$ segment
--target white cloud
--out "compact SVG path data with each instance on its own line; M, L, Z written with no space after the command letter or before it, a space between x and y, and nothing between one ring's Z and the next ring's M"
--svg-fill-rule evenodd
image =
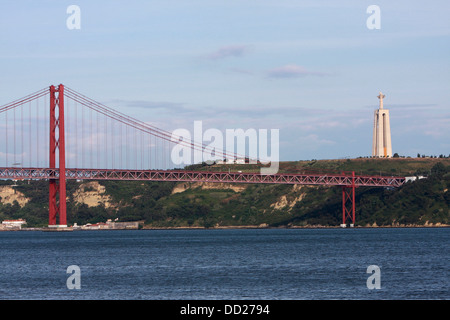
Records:
M208 59L215 60L223 59L231 57L240 57L244 55L248 50L248 46L244 45L232 45L228 46L222 47L207 56Z
M325 73L307 70L305 67L296 65L294 64L289 64L291 65L287 65L269 70L268 72L268 76L272 78L290 78L307 76L311 75L322 76L327 74Z

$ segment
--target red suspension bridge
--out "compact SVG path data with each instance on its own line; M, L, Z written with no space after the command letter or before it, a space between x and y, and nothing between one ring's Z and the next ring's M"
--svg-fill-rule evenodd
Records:
M51 86L0 107L0 179L40 179L49 181L49 226L66 226L66 179L89 180L125 180L202 182L313 185L338 186L342 188L342 225L355 225L355 188L364 186L379 187L400 187L406 180L402 177L372 176L358 176L354 173L330 174L290 174L286 173L268 174L241 172L226 172L194 171L175 169L170 157L170 151L174 144L182 145L196 151L213 153L217 159L234 159L240 155L215 149L196 142L188 142L166 131L112 109L60 84L59 86Z

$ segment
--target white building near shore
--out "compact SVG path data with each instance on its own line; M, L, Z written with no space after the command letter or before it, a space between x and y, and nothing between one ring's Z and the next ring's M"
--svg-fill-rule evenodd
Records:
M26 224L26 220L22 219L18 219L16 220L3 220L2 223L1 228L4 230L14 230L21 229L23 224Z

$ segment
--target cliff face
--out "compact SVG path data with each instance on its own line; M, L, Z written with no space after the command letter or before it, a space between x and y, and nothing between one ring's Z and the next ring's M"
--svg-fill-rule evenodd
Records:
M13 187L9 186L0 186L0 202L3 204L9 204L13 205L16 200L20 207L24 207L29 201L30 199L26 197L25 196L24 194L19 191L16 191Z
M239 193L245 190L245 189L249 186L244 184L236 185L238 184L224 183L214 183L200 182L190 183L186 182L182 182L175 185L173 189L172 194L180 193L190 189L195 189L199 188L203 190L213 189L218 190L232 190L235 192Z
M86 182L79 185L79 186L73 194L73 198L76 204L85 204L89 207L95 207L101 204L106 208L109 208L113 206L111 196L107 195L105 187L100 184L99 182L95 181Z
M291 211L296 204L302 201L307 194L308 187L309 188L316 188L312 186L307 186L293 185L291 191L287 194L285 194L278 198L277 201L271 204L270 207L271 208L275 210L285 210L289 212Z

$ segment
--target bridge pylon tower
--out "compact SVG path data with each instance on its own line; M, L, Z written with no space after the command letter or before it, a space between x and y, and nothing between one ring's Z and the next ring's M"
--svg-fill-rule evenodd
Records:
M61 83L58 87L50 86L50 132L49 169L58 169L53 176L49 178L49 227L67 227L66 210L66 190L65 141L64 108L64 87ZM58 155L59 166L56 168L57 153ZM59 220L57 225L57 216Z
M347 221L349 221L350 227L354 227L355 223L355 187L356 189L355 182L355 172L352 172L351 184L342 186L342 212L343 214L341 227L347 227Z

